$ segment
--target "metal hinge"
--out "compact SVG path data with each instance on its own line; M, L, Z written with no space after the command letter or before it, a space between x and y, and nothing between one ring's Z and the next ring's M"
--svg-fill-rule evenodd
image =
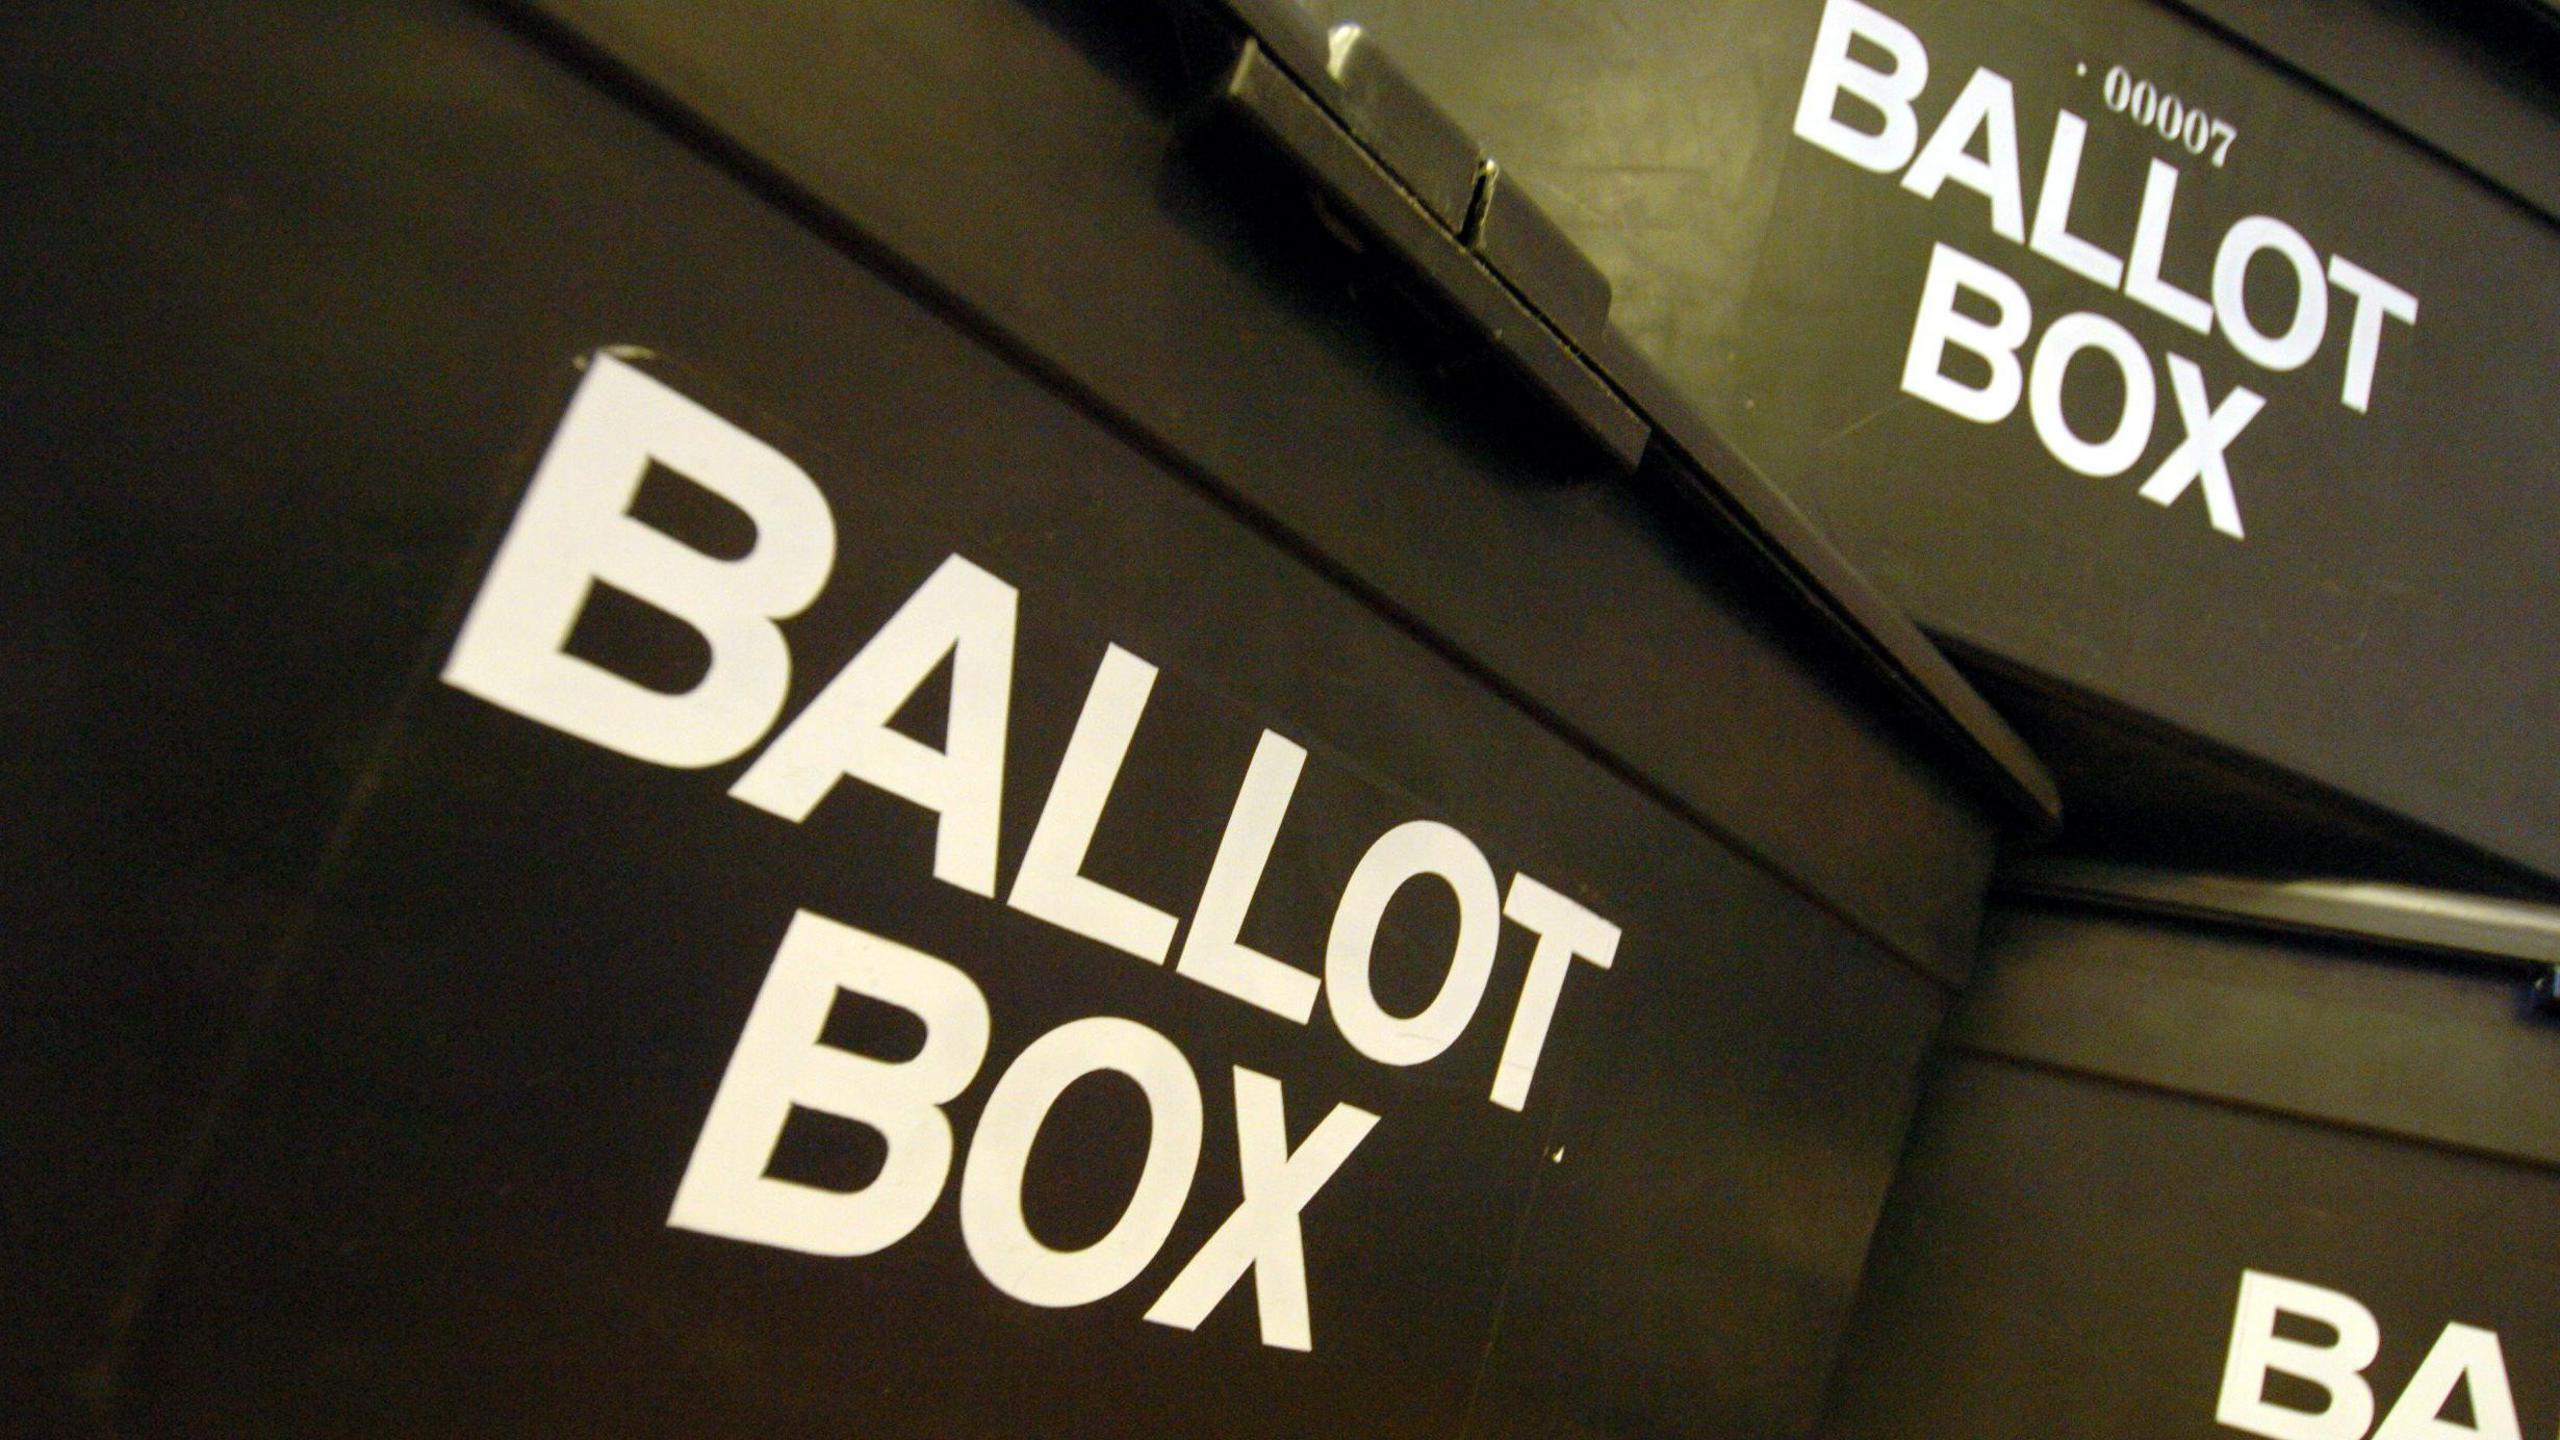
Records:
M1639 465L1652 428L1587 358L1607 327L1609 282L1532 200L1353 23L1317 32L1305 13L1285 0L1250 0L1232 7L1254 28L1216 94L1218 112L1243 122L1289 159L1371 243L1391 254L1533 387L1549 397L1625 471Z

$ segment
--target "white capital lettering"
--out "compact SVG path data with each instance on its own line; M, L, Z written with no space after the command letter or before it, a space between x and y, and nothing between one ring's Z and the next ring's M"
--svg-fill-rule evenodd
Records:
M1156 964L1164 961L1179 923L1174 916L1080 874L1081 869L1158 674L1154 666L1114 644L1109 647L1089 690L1006 903L1014 908Z
M805 820L841 777L849 776L939 813L933 873L938 878L984 897L995 894L1004 756L1018 601L1014 588L959 555L952 555L897 611L733 785L731 795L795 822ZM944 749L936 750L890 728L890 720L947 656L953 657Z
M2216 258L2213 279L2213 307L2231 344L2242 356L2267 369L2282 372L2299 368L2315 354L2326 331L2328 298L2321 262L2306 239L2289 224L2268 216L2252 216L2235 223L2226 234ZM2250 264L2258 254L2276 252L2296 273L2295 309L2284 333L2272 336L2259 329L2245 307L2245 277Z
M1092 1017L1067 1023L1034 1041L999 1078L978 1123L960 1185L960 1221L966 1250L990 1283L1014 1298L1042 1307L1069 1307L1098 1301L1120 1290L1154 1258L1179 1216L1196 1171L1203 1130L1202 1098L1189 1063L1171 1041L1141 1024L1113 1017ZM1020 1202L1027 1161L1041 1125L1059 1097L1078 1079L1107 1069L1137 1081L1151 1110L1148 1148L1138 1184L1120 1218L1103 1238L1078 1251L1054 1250L1031 1233Z
M1822 16L1794 122L1794 134L1866 170L1883 174L1903 167L1918 144L1918 126L1912 103L1925 87L1929 68L1925 48L1915 32L1858 0L1829 0ZM1839 96L1845 92L1867 102L1881 117L1881 127L1871 133L1842 122L1837 115ZM1861 38L1885 51L1892 68L1880 71L1850 58L1851 42Z
M2023 388L2024 374L2016 353L2030 332L2033 314L2025 290L2004 273L1942 243L1935 245L1901 379L1901 389L1959 416L1983 424L1997 423L2013 412ZM1989 368L1989 377L1979 386L1967 386L1944 373L1945 352L1950 343L1972 353ZM1990 300L1997 317L1988 324L1958 312L1955 304L1960 290Z
M1357 865L1339 901L1327 944L1324 994L1337 1028L1359 1052L1386 1065L1409 1066L1431 1060L1454 1043L1476 1012L1489 980L1499 940L1500 892L1493 871L1481 851L1459 831L1435 821L1411 821L1382 834ZM1415 1017L1395 1017L1380 1008L1371 986L1371 963L1379 927L1389 903L1408 880L1431 874L1447 883L1457 898L1460 922L1449 969L1435 998Z
M2059 111L2040 190L2029 247L2067 269L2111 290L2117 287L2123 275L2123 261L2069 231L2069 219L2085 142L2086 124L2080 117L2066 110Z
M2138 461L2148 443L2156 413L2156 386L2146 353L2132 334L2110 319L2084 311L2057 318L2039 342L2029 383L2030 410L2036 434L2058 461L2078 474L2102 478L2121 474ZM2072 358L2085 351L2097 351L2113 361L2123 380L2124 398L2116 429L2102 441L2085 441L2072 430L2062 406L2063 387Z
M2499 1340L2495 1332L2459 1323L2448 1324L2371 1440L2521 1440L2521 1430ZM2468 1385L2474 1424L2462 1425L2442 1419L2442 1411L2458 1385Z
M780 710L789 682L789 650L775 622L804 610L824 586L834 559L834 525L823 494L797 465L738 427L608 353L594 354L463 623L441 678L459 689L592 743L656 764L694 769L727 761L756 744ZM689 691L671 694L648 688L565 651L574 626L599 581L628 594L695 629L710 648L709 669ZM736 505L754 525L755 544L742 558L718 559L681 543L627 513L654 462Z
M1176 966L1177 973L1304 1025L1311 1015L1320 989L1319 978L1242 944L1238 937L1265 870L1305 760L1305 750L1274 732L1264 731L1232 809Z
M1273 1347L1308 1352L1312 1347L1300 1215L1378 1121L1376 1114L1338 1103L1294 1153L1287 1147L1284 1092L1280 1081L1239 1066L1233 1069L1243 1201L1185 1266L1144 1318L1188 1331L1197 1327L1249 1269L1254 1275L1262 1343Z
M991 1018L982 994L965 973L934 957L805 911L796 915L759 990L676 1193L667 1222L671 1227L834 1258L874 1253L904 1238L925 1217L944 1186L953 1150L952 1128L942 1107L972 1081L987 1049ZM878 1131L888 1148L879 1176L858 1192L837 1192L770 1177L765 1173L794 1106L857 1121ZM829 1047L819 1040L839 992L854 992L908 1011L924 1022L926 1040L914 1058L893 1063Z
M1610 969L1621 935L1620 928L1524 873L1515 873L1504 902L1504 915L1538 936L1521 995L1496 1071L1490 1098L1495 1104L1516 1111L1523 1109L1572 960L1580 959L1600 969Z
M2136 230L2127 263L2123 293L2138 303L2199 334L2209 333L2213 317L2212 308L2204 299L2173 287L2160 277L2179 176L2177 168L2154 157L2150 162Z
M2220 1425L2276 1440L2361 1440L2373 1417L2374 1399L2361 1373L2379 1351L2379 1327L2371 1312L2349 1295L2309 1284L2251 1270L2243 1273L2215 1418ZM2324 1391L2328 1398L2323 1410L2311 1412L2270 1404L2264 1398L2265 1377L2271 1370L2304 1380ZM2326 1346L2279 1338L2274 1334L2278 1314L2292 1314L2322 1323L2336 1332L2335 1342Z
M2357 303L2351 323L2341 402L2358 413L2367 413L2385 316L2414 326L2418 313L2418 302L2414 296L2342 256L2332 254L2327 267L2330 282L2355 297Z
M2245 535L2225 456L2227 448L2265 405L2263 398L2244 386L2235 385L2219 407L2212 406L2201 368L2172 352L2165 357L2176 402L2187 437L2167 455L2138 492L2143 498L2165 507L2173 503L2191 485L2201 480L2212 528L2237 540Z
M2013 89L2007 78L1985 68L1977 68L1902 179L1901 186L1925 199L1933 199L1948 179L1982 194L1990 201L1992 230L2013 242L2024 239L2025 225ZM1976 158L1969 148L1977 131L1984 137L1985 155Z

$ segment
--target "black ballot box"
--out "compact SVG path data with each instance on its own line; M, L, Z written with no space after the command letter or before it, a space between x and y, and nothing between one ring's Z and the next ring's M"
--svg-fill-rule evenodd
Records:
M9 223L1 236L12 733L0 1178L10 1423L39 1434L1694 1435L1800 1434L1813 1424L1935 1027L1966 974L1998 845L2051 823L2052 783L1943 658L1622 345L1579 257L1390 63L1245 9L969 0L930 6L251 2L178 15L37 4L3 21Z
M2366 882L2268 882L2048 861L2005 880L1987 927L1983 970L1950 1022L1874 1251L1822 1435L2416 1437L2544 1435L2560 1417L2560 1339L2550 1305L2560 1267L2536 1236L2560 1202L2560 1126L2543 1100L2560 1071L2560 1019L2550 1011L2550 963L2560 952L2560 910Z

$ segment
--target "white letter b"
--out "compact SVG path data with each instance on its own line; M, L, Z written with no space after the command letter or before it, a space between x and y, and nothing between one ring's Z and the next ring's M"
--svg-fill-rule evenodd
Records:
M983 1060L990 1036L990 1013L976 983L948 962L803 910L795 916L755 1000L675 1196L668 1225L824 1257L871 1254L901 1240L921 1222L943 1190L953 1152L953 1133L942 1107L970 1084ZM794 1106L853 1120L877 1130L886 1142L886 1159L878 1176L861 1190L840 1193L765 1174ZM853 991L912 1013L925 1023L920 1053L903 1062L888 1062L824 1045L820 1039L839 991Z
M1998 423L2014 411L2025 381L2017 353L2033 326L2031 304L2023 288L2001 271L1942 243L1934 247L1901 379L1902 390L1966 419L1985 424ZM1945 350L1951 344L1971 352L1989 367L1989 377L1979 386L1968 386L1944 373ZM1954 306L1959 289L1990 299L1998 315L1989 324L1958 313Z
M2220 1425L2277 1440L2360 1440L2373 1420L2374 1398L2361 1373L2374 1360L2380 1343L2378 1324L2372 1313L2350 1295L2251 1270L2243 1273L2216 1414ZM2329 1400L2323 1409L2314 1413L2268 1403L2264 1397L2265 1378L2270 1370L2305 1380L2325 1391ZM2280 1338L2274 1333L2278 1314L2291 1314L2321 1323L2337 1332L2334 1343L2321 1345Z
M1794 134L1866 170L1881 173L1897 170L1910 160L1918 144L1918 124L1912 103L1924 88L1929 68L1924 45L1910 28L1857 0L1830 0L1824 11L1794 121ZM1882 128L1871 133L1842 122L1837 115L1838 98L1844 90L1873 106L1882 116ZM1878 70L1849 58L1852 41L1861 37L1884 50L1893 62L1889 70Z
M823 494L798 466L750 434L638 370L602 352L594 355L478 592L442 674L447 683L529 718L631 757L673 767L719 764L751 748L772 724L788 689L789 655L775 620L799 613L818 595L833 568L835 528ZM709 669L692 690L661 693L566 652L571 633L597 582L608 584L691 626L709 646ZM733 560L704 555L628 514L652 463L662 464L740 508L752 522L756 539L750 553Z

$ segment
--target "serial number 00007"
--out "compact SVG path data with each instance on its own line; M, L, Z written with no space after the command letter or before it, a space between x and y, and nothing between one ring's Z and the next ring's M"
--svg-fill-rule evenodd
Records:
M2157 133L2165 140L2201 157L2209 151L2212 165L2222 168L2237 134L2231 122L2217 118L2156 87L2150 80L2133 78L2121 64L2107 70L2102 86L2105 103L2112 110Z

